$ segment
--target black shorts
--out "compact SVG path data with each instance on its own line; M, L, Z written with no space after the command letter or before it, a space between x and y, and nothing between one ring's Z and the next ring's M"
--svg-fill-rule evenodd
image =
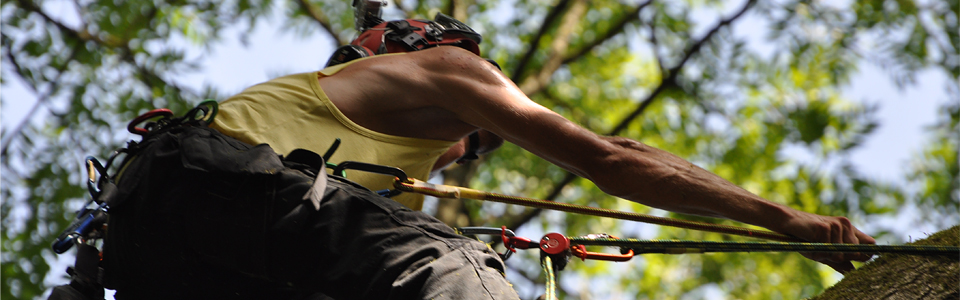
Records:
M209 128L184 126L154 135L139 143L118 177L120 201L109 210L110 217L104 249L105 286L117 289L116 299L294 299L317 298L320 293L336 299L516 299L517 295L503 277L504 266L496 254L483 243L458 235L450 228L429 215L412 210L348 181L301 163L285 161L266 145L250 146Z

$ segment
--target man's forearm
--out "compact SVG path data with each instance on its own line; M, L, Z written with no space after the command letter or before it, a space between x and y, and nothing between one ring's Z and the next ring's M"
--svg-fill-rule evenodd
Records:
M631 140L620 138L604 138L622 149L623 153L614 164L620 167L607 167L603 174L591 177L601 188L610 193L646 205L679 213L726 218L763 227L780 232L782 223L796 212L787 206L769 201L742 188L712 173L668 152Z
M787 206L767 200L736 185L708 171L693 165L690 169L675 176L675 183L665 185L660 189L665 199L670 199L671 204L676 202L678 206L688 206L695 210L703 210L703 212L692 211L693 214L726 218L733 220L763 227L776 231L781 231L783 222L791 218L795 210Z

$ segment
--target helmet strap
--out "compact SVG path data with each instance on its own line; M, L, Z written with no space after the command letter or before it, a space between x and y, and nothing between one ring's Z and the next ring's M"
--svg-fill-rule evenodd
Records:
M429 43L423 36L415 32L421 30L420 28L412 26L405 20L398 21L392 21L387 23L387 27L390 31L383 35L389 40L403 44L409 51L417 51L428 47Z

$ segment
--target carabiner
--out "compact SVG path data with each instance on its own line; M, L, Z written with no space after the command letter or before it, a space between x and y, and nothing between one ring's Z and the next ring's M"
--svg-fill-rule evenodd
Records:
M502 228L484 227L464 227L454 228L459 234L464 235L499 235L504 236L513 237L516 235L512 230L506 229L504 225Z
M458 234L465 235L500 235L506 249L503 254L497 253L503 261L507 260L516 250L517 248L524 249L528 249L536 247L537 244L526 238L520 237L516 237L514 232L504 226L500 228L484 227L472 227L454 228Z
M218 105L217 101L208 99L202 102L195 107L188 111L184 116L182 122L187 123L187 122L200 121L206 122L208 124L213 121L216 116L218 112Z
M571 245L571 251L572 255L583 260L589 259L620 262L631 260L634 255L633 249L628 249L624 254L611 254L592 252L587 251L585 245ZM586 238L593 239L600 238L620 239L617 237L606 234L591 234L583 237Z
M106 170L104 166L95 158L91 156L87 156L85 160L87 172L88 177L87 186L88 191L92 197L92 199L97 199L100 193L97 176L95 175L99 174L101 178L106 177Z
M537 247L538 244L527 238L521 237L516 237L513 232L506 228L506 225L501 227L502 232L501 235L501 239L505 246L511 253L516 252L516 248L523 249L529 249ZM505 252L505 256L509 257L509 253Z
M156 117L162 117L167 118L173 116L173 112L171 110L163 108L155 109L137 117L129 123L127 128L130 133L136 134L141 136L146 135L150 130L136 126L149 119Z
M338 164L333 170L333 174L342 177L345 170L350 169L385 175L392 175L404 182L409 180L407 174L401 169L394 167L373 164L353 161L346 161Z
M202 107L206 106L210 108L206 112L199 120L209 123L213 121L217 115L219 110L219 105L217 101L212 99L208 99L199 103L197 107Z

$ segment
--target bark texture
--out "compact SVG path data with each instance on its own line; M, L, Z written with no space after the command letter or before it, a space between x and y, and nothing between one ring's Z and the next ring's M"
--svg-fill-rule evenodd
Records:
M846 275L845 278L812 300L840 299L935 299L960 299L960 256L938 256L890 255L884 255ZM918 245L960 245L960 227L955 226L949 229L936 233L925 239L912 243Z

